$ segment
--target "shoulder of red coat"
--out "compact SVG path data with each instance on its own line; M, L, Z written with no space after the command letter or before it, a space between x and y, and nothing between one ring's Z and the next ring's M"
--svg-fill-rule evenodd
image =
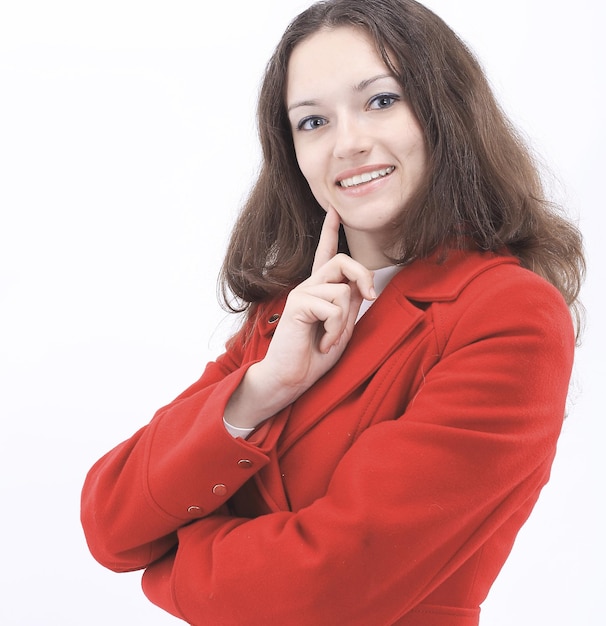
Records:
M392 287L396 289L409 299L421 302L448 301L456 299L469 284L481 275L497 268L506 268L521 281L528 272L520 267L520 263L518 258L506 252L501 253L463 250L451 250L444 253L437 253L429 257L416 260L403 268L392 281Z

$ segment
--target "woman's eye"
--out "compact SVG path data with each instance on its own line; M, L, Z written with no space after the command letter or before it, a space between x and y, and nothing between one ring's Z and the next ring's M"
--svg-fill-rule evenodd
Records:
M369 103L369 109L382 109L391 107L394 103L400 99L396 94L381 94L372 98Z
M297 126L297 130L309 131L324 126L327 122L324 118L315 116L310 116L300 121Z

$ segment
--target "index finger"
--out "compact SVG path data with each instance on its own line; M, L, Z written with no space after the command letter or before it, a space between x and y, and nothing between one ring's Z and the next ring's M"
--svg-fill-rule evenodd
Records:
M322 228L312 267L312 274L329 261L337 254L338 246L340 222L340 217L333 207L329 205Z

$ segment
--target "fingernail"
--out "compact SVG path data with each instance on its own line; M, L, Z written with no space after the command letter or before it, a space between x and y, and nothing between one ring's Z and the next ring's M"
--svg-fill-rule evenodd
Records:
M370 290L371 299L373 300L377 298L377 295L375 290L374 287L371 287Z

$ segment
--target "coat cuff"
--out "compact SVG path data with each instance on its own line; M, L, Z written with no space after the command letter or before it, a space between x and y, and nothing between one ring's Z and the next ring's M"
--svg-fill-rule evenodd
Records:
M148 496L154 505L164 513L178 520L196 519L205 516L221 507L240 487L269 462L268 452L275 441L266 442L261 432L251 438L254 443L230 435L224 427L223 416L227 402L240 383L251 362L229 375L209 392L205 390L178 403L174 411L169 407L154 419L146 457L146 484Z

